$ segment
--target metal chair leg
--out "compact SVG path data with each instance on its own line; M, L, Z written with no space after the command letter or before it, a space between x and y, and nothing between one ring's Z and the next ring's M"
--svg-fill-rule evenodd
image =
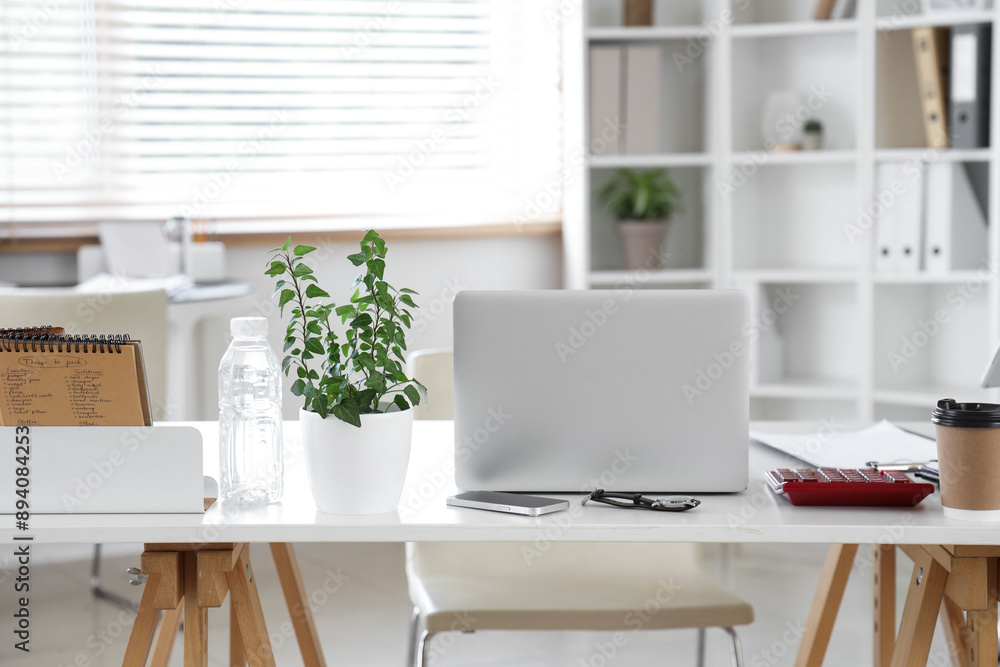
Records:
M696 663L697 667L705 667L706 635L706 628L702 627L697 629L697 652Z
M415 606L411 614L409 625L408 647L406 663L408 667L416 667L417 661L416 651L418 639L420 620L420 616L419 609Z
M730 635L732 643L732 655L734 667L743 667L743 659L741 645L737 632L733 627L727 626L722 628Z
M92 594L96 597L116 604L126 609L134 612L139 610L139 603L107 590L101 587L100 566L101 544L95 544L91 570L90 587Z
M417 665L417 667L428 667L430 652L430 642L434 635L427 630L424 630L421 634L418 644L418 649L417 654L419 658Z

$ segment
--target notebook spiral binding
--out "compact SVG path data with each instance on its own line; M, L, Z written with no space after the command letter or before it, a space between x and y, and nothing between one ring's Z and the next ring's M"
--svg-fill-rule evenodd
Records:
M16 337L20 337L34 335L42 335L54 327L51 325L37 325L39 326L21 327L0 328L0 339L4 339Z
M22 330L8 336L0 336L0 348L7 352L62 352L85 353L121 353L121 346L128 343L130 339L129 334L32 334Z

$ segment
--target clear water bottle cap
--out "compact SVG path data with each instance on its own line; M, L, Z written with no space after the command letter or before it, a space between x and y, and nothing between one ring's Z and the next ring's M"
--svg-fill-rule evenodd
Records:
M231 319L231 324L230 329L232 337L247 338L262 338L267 336L268 330L268 322L266 318L260 317L238 317Z

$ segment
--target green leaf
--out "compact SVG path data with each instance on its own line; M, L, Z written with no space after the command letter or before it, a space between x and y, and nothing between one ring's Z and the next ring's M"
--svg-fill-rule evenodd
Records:
M310 267L303 263L300 263L295 266L293 270L293 276L297 277L301 277L313 273L313 271Z
M283 289L280 296L279 301L279 308L281 308L283 314L283 308L286 304L294 299L296 295L292 289Z
M265 272L267 276L274 277L280 275L286 271L287 267L285 263L281 261L276 260L272 261L269 267Z
M400 301L410 307L417 308L417 307L412 298L412 297L407 294L402 294L400 297Z
M308 285L305 292L305 296L312 298L329 297L330 295L316 284L313 283Z
M360 364L364 367L369 370L375 370L376 366L375 360L373 358L370 354L360 354L357 359Z
M302 396L304 393L306 384L304 380L298 378L292 385L290 389L291 393L296 396Z
M417 295L419 294L414 290L407 288L402 288L398 291L402 294L406 294Z
M320 354L321 355L325 354L325 350L323 346L321 341L317 338L312 337L307 339L305 343L305 349L316 354Z
M296 256L303 256L316 250L316 248L311 246L301 245L296 245L292 253Z
M376 300L379 305L384 309L390 311L394 311L394 305L392 297L386 293L381 292L376 295Z
M365 262L365 255L362 253L358 253L347 256L354 266L359 266Z
M380 238L378 234L375 230L369 230L362 239L361 243L368 243Z
M283 352L288 352L289 349L295 345L297 339L294 337L290 337L285 339L283 348Z
M282 370L287 374L289 366L295 362L296 358L290 355L284 357L282 363Z
M286 240L281 249L281 250L286 251L290 248L292 240L291 236L289 236Z
M349 406L342 403L333 405L331 410L332 414L340 420L360 428L361 424L360 415L357 406Z
M375 390L379 393L384 393L387 388L385 377L383 374L376 371L372 371L369 377L365 381L365 386Z
M337 315L343 318L353 315L355 309L354 305L349 304L337 307L335 311Z
M394 397L393 402L398 406L401 411L404 411L410 408L410 406L402 395L396 394Z
M320 418L326 419L329 414L328 397L323 394L318 394L311 404L314 411L322 417Z
M363 313L355 317L350 323L351 328L357 328L366 327L370 326L373 322L371 315L367 313Z
M370 262L369 266L371 271L377 276L379 280L383 279L385 267L385 261L381 259L375 259Z
M404 393L413 405L418 405L420 402L420 395L415 387L411 384L408 384L402 388Z
M367 412L371 411L371 407L378 395L378 392L371 388L365 389L357 393L357 401L359 406L364 406Z

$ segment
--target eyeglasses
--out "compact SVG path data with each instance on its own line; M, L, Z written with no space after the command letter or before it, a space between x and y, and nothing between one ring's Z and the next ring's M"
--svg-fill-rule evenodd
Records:
M608 492L601 489L597 489L582 499L581 505L585 505L589 501L601 502L616 507L628 509L644 509L675 512L690 510L700 505L700 501L694 497L675 496L671 497L651 498L639 494L616 492Z

